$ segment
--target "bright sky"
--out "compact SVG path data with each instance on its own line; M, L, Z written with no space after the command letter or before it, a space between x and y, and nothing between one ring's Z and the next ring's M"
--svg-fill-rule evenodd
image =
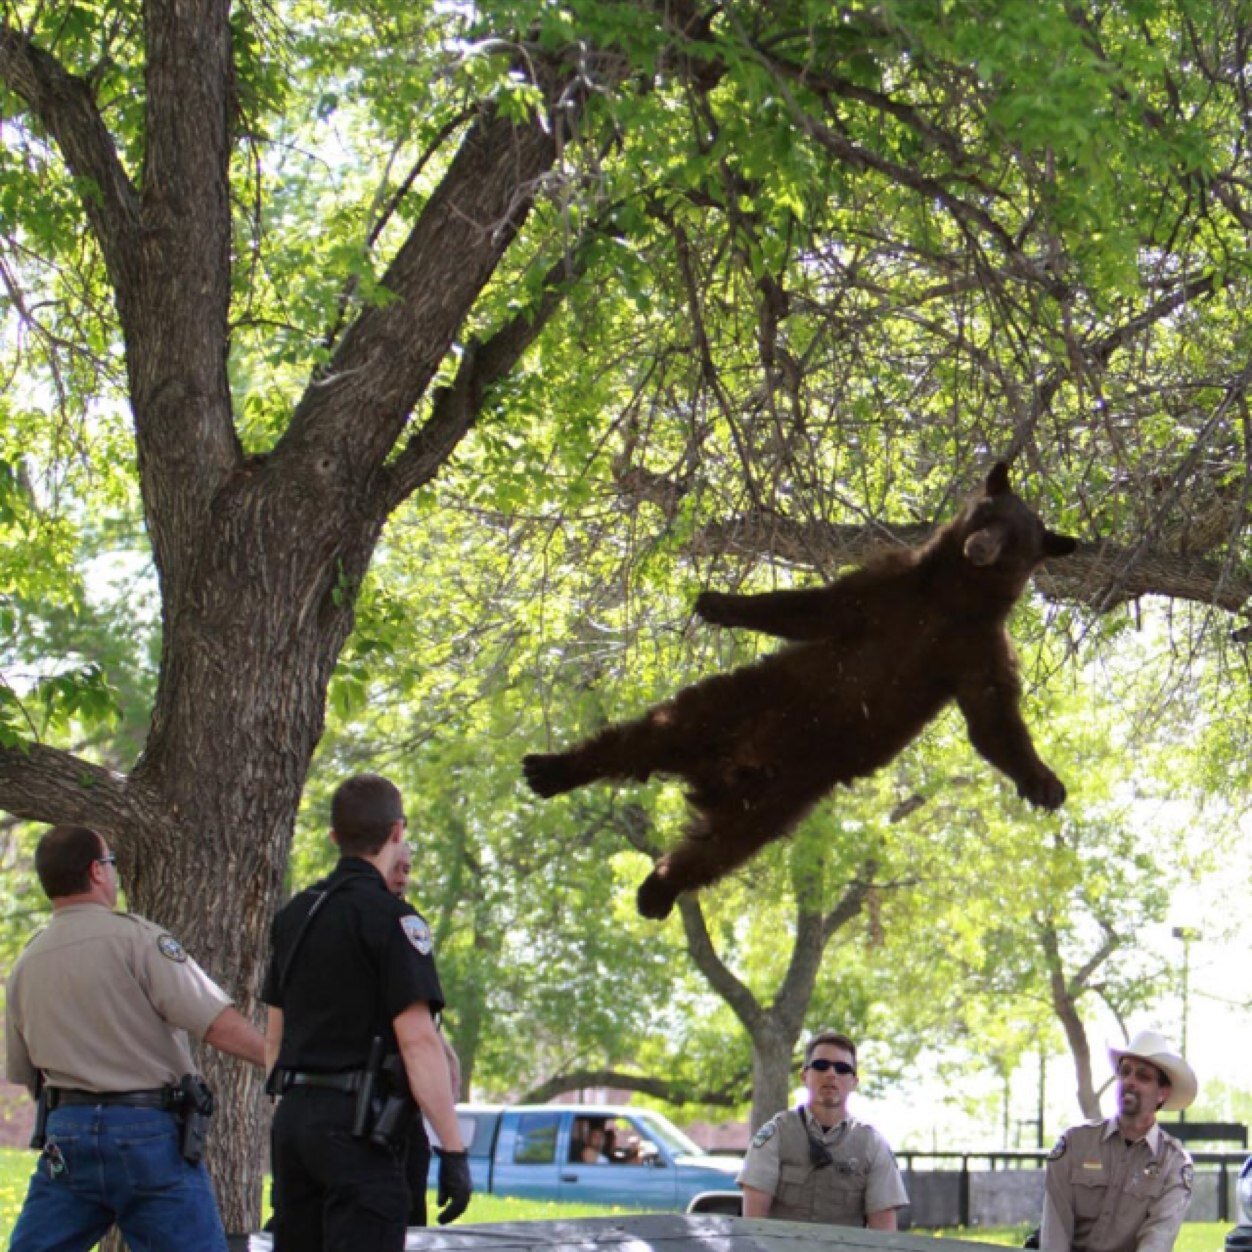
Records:
M1190 944L1186 1058L1197 1074L1202 1102L1206 1081L1218 1075L1227 1083L1252 1093L1252 1071L1247 1067L1252 1047L1252 910L1218 917L1211 914L1217 905L1176 899L1176 916L1149 939L1155 948L1169 955L1172 946L1181 981L1183 945L1172 933L1173 926L1185 926L1198 933ZM985 1116L969 1118L954 1113L948 1099L954 1094L935 1079L936 1067L921 1061L917 1083L876 1100L858 1093L851 1104L855 1114L878 1127L897 1150L946 1150L1003 1147L1002 1088L992 1079L985 1080L976 1088L986 1096ZM1062 1129L1081 1120L1076 1100L1072 1061L1068 1052L1057 1051L1048 1061L1044 1140L1048 1147ZM1129 1020L1128 1030L1157 1028L1181 1051L1183 1001L1178 993L1164 993L1152 1011ZM1033 1058L1013 1078L1009 1120L1022 1123L1037 1118L1039 1067ZM1105 1045L1122 1042L1116 1021L1107 1015L1087 1022L1096 1086L1110 1074ZM1248 899L1249 867L1245 863L1232 864L1222 883L1234 899ZM1240 928L1233 938L1213 942L1205 938L1206 921L1224 928L1235 922ZM1035 1147L1034 1127L1013 1125L1010 1146ZM1235 1120L1232 1110L1220 1106L1203 1112L1204 1120ZM1113 1111L1111 1087L1101 1099L1106 1116Z

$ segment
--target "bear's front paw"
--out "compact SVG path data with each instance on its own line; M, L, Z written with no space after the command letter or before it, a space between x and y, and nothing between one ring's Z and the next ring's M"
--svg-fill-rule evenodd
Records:
M1067 795L1066 787L1052 771L1045 768L1041 773L1027 782L1019 785L1018 791L1020 796L1032 804L1050 810L1058 809L1065 802Z
M637 893L637 910L642 917L657 920L661 920L667 917L672 910L677 894L666 880L654 871L644 881L640 886Z

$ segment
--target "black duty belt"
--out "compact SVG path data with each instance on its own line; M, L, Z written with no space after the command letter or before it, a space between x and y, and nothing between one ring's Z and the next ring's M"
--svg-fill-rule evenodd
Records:
M177 1087L161 1087L152 1089L116 1092L95 1092L79 1089L49 1088L49 1109L66 1106L122 1106L171 1110L176 1102Z
M298 1087L332 1090L352 1094L359 1090L366 1076L364 1070L346 1071L347 1072L327 1073L296 1071L286 1071L284 1077L283 1090Z

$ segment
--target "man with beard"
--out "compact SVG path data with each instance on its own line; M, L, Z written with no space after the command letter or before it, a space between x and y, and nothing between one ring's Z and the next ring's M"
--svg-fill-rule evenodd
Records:
M848 1115L847 1100L858 1084L856 1045L848 1036L831 1030L813 1035L806 1047L804 1073L809 1102L782 1112L761 1127L754 1136L737 1179L743 1193L743 1215L888 1230L897 1230L896 1210L908 1204L908 1197L890 1148L880 1132Z
M1163 1035L1151 1030L1137 1033L1124 1049L1108 1049L1117 1078L1118 1115L1105 1121L1088 1122L1064 1131L1051 1153L1047 1164L1044 1208L1039 1247L1046 1252L1168 1252L1172 1249L1191 1198L1193 1171L1189 1153L1156 1122L1158 1111L1187 1109L1197 1094L1197 1077L1183 1058L1172 1051Z

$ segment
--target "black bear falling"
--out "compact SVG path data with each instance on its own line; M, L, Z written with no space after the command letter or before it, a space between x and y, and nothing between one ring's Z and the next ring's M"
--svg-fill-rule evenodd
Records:
M957 516L919 547L886 554L824 587L745 596L705 592L696 600L695 611L710 624L761 631L788 640L789 645L746 667L696 682L634 721L612 725L568 751L524 757L527 783L541 796L552 796L600 779L645 780L654 773L683 778L693 813L682 841L662 858L638 890L637 906L643 917L665 918L680 893L707 885L743 863L766 843L786 835L832 787L869 775L896 757L951 700L957 701L976 751L1015 782L1019 794L1033 804L1053 810L1065 801L1065 787L1037 754L1021 715L1019 670L1005 620L1042 561L1074 552L1077 540L1051 532L1010 487L1008 466L1000 461Z

